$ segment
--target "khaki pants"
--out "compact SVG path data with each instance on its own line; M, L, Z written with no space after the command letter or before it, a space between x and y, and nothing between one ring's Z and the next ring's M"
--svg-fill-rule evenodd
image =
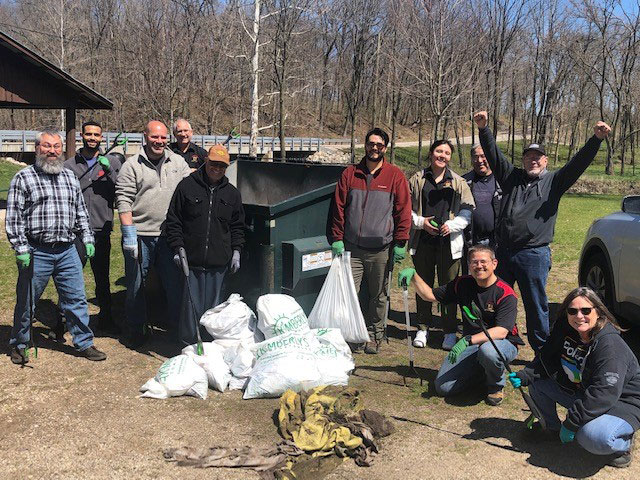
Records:
M451 281L459 274L460 260L453 260L451 254L450 243L447 238L437 244L431 244L421 241L413 258L414 266L419 276L433 289L436 269L438 276L438 285L442 286ZM441 313L443 333L457 333L456 303L443 305ZM425 301L416 294L416 298L419 328L426 331L432 324L432 303Z
M351 253L351 266L356 289L359 294L363 277L368 287L368 304L365 308L361 307L369 331L373 340L380 342L384 336L384 321L386 312L388 276L388 268L390 261L390 248L386 247L379 251L364 250L353 244L345 241L345 249Z

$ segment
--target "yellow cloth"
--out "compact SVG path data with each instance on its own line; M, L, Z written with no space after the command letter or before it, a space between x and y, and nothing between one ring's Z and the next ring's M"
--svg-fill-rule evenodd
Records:
M292 440L297 447L314 456L323 456L332 454L336 448L341 451L353 450L362 445L362 438L352 434L349 429L334 422L330 419L330 415L343 416L356 412L362 408L358 390L351 388L338 388L322 386L315 388L309 392L296 393L288 389L280 398L279 425L280 434L286 439Z

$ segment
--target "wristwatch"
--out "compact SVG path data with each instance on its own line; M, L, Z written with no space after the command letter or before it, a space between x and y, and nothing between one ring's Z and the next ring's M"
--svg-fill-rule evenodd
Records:
M467 335L464 337L469 347L470 346L472 345L472 335Z

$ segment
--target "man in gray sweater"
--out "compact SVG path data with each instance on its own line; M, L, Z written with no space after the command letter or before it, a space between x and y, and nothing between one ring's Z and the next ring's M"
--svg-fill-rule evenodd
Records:
M497 242L498 276L513 286L517 282L520 289L526 316L527 335L530 345L536 353L540 351L549 333L549 313L546 286L548 274L551 268L551 251L549 246L553 238L559 203L563 194L574 184L595 158L601 143L608 135L612 128L600 120L594 127L594 134L569 162L559 169L552 171L547 170L547 159L543 145L531 144L524 150L522 161L524 168L517 168L507 160L497 146L492 133L488 127L488 115L486 111L475 113L474 119L479 129L480 142L489 165L502 189L503 193L495 234Z
M116 203L120 218L122 234L122 245L125 261L125 277L127 289L125 308L130 348L137 348L142 346L145 340L146 309L144 293L142 289L143 281L152 265L156 268L167 296L169 322L175 326L178 322L182 288L179 270L173 262L174 253L168 245L163 230L169 204L177 184L190 173L190 169L181 156L177 155L166 148L169 135L168 129L164 123L154 120L147 124L144 131L145 145L138 154L128 158L122 167L116 183Z

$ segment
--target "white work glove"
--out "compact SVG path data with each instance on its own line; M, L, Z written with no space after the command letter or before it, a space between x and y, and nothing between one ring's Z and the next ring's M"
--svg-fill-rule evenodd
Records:
M230 269L231 273L236 273L240 268L240 251L236 250L234 250L233 255L231 261Z
M122 247L124 251L130 252L133 258L136 259L138 258L138 246L137 231L135 225L121 225L122 238L123 242Z

